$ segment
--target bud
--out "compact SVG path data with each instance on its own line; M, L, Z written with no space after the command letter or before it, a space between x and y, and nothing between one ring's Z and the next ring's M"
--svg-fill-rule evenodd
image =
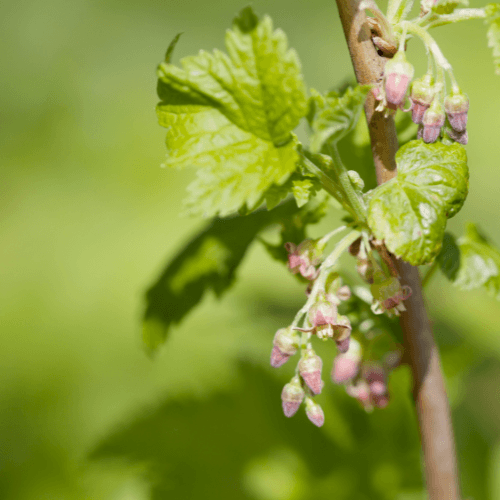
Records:
M363 368L363 377L369 385L370 391L371 394L376 397L380 397L386 394L387 392L386 374L384 368L380 365L376 363L366 364Z
M453 129L458 132L464 132L466 129L469 105L468 97L459 90L455 89L445 98L444 105L447 117Z
M306 404L306 414L310 421L317 426L320 427L324 424L324 414L322 409L320 405L316 404L311 398L306 398L305 402Z
M408 298L411 294L411 289L407 286L402 287L398 279L398 278L392 276L388 278L382 276L375 281L371 286L371 292L375 302L372 306L372 310L376 312L373 308L381 308L380 313L386 311L391 311L398 315L400 311L404 311L406 310L402 302Z
M363 279L365 281L370 284L373 283L374 277L374 268L373 264L370 259L358 259L357 264L357 270L359 274Z
M345 286L340 287L337 293L337 297L342 301L348 300L351 296L351 291L348 285L343 285Z
M466 129L462 132L457 131L452 128L447 128L446 131L450 138L456 142L461 143L459 144L466 145L468 142L468 133Z
M421 124L422 122L425 111L429 108L434 98L435 92L434 92L432 75L426 74L425 76L414 81L412 85L410 98L412 102L412 119L414 123Z
M316 355L313 349L309 347L303 354L303 356L299 362L298 367L300 375L313 394L320 394L323 384L321 379L322 361L320 357Z
M438 99L435 99L430 107L424 114L422 122L423 126L422 139L427 143L434 143L439 137L441 128L445 122L445 114L442 106Z
M386 97L388 105L397 106L403 103L409 85L414 73L414 67L407 61L403 51L398 51L394 57L386 63L385 70L385 87Z
M331 375L333 382L339 384L344 383L354 378L357 374L359 370L359 366L361 359L361 345L354 339L350 339L350 344L345 353L339 355L335 357Z
M271 366L277 368L283 365L291 356L295 354L299 346L300 340L300 334L289 326L290 327L279 329L276 333L273 342L273 349L271 355Z
M299 407L303 400L305 394L303 389L301 386L300 381L298 375L292 378L291 382L285 385L283 389L281 394L282 404L283 410L286 417L292 417L297 411Z
M355 398L362 403L365 409L371 409L371 402L369 386L364 380L360 379L354 384L350 384L346 387L346 391L350 396Z
M337 311L336 306L329 301L322 297L317 300L311 307L308 314L309 319L314 328L321 325L334 324L336 321L337 315Z
M306 239L297 246L291 242L285 243L285 248L289 254L288 259L288 269L294 274L300 273L305 278L311 280L315 279L317 275L317 271L315 267L321 262L321 258L327 242L319 244L320 240L314 240Z

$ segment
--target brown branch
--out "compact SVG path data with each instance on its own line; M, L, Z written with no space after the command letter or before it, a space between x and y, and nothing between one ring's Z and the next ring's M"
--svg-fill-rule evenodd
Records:
M414 385L413 393L418 417L424 461L426 481L430 500L460 500L460 494L456 456L450 411L440 364L439 353L434 340L424 302L420 278L418 269L399 260L397 264L402 283L411 287L413 294L405 303L407 310L401 317L401 324L405 338L405 349L412 370ZM336 0L341 20L357 79L360 84L369 84L381 81L385 62L385 58L379 56L371 39L371 31L364 12L359 10L360 0ZM398 148L397 137L393 117L384 118L382 113L374 111L375 99L370 93L365 105L365 111L370 133L372 148L378 183L386 182L396 175L395 155Z

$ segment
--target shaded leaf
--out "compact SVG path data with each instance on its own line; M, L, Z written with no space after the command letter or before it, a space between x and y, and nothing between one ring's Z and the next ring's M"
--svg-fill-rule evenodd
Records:
M186 203L189 211L206 216L227 215L243 208L252 210L260 204L267 189L274 185L282 185L297 168L296 139L292 132L307 111L307 101L298 58L294 50L287 48L287 38L280 29L273 31L271 19L266 16L260 22L250 8L245 8L226 35L226 45L229 56L217 49L212 53L201 51L198 55L181 59L181 68L167 62L159 65L158 95L162 101L156 106L160 124L168 129L166 141L168 166L176 167L199 166L198 176L188 189L190 193Z
M259 211L244 217L215 218L171 260L159 278L146 294L146 308L143 321L143 340L149 350L154 350L165 340L171 326L179 322L200 302L207 291L212 290L218 297L231 286L234 280L236 271L248 248L259 232L270 225L279 223L290 232L304 234L306 225L317 220L323 208L317 203L297 208L295 201L291 200L271 211Z
M445 232L443 240L442 247L437 259L441 270L449 280L454 280L460 267L460 250L453 236L449 233Z
M371 86L367 85L347 89L341 98L335 93L331 93L324 97L316 91L312 91L313 94L310 100L310 109L308 117L312 131L310 139L310 148L313 153L320 153L325 145L329 143L334 144L347 135L353 129L357 122L361 113L367 95L370 90Z
M447 276L459 288L463 290L470 290L483 287L496 298L500 300L500 253L498 249L489 242L487 238L480 233L474 224L469 223L463 236L459 238L457 242L460 255L459 266L458 270L453 277Z
M449 146L439 143L427 144L419 140L404 145L397 153L398 174L395 178L369 192L368 223L376 238L385 240L387 248L397 256L414 265L419 265L431 262L439 252L441 248L447 218L454 216L460 209L468 193L468 170L465 149L456 143Z

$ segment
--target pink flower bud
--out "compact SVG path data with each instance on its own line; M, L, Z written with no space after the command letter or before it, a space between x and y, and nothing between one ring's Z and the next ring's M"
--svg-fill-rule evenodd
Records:
M337 293L337 297L342 301L344 301L350 299L351 295L351 291L348 285L341 286Z
M372 393L371 398L371 399L373 403L376 407L381 409L386 408L389 403L390 398L388 393L385 393L380 395L376 395Z
M447 117L453 129L458 132L464 132L466 129L469 105L469 101L467 96L459 91L453 91L445 98L444 105Z
M425 76L413 82L411 92L410 98L412 102L412 119L414 123L422 124L424 113L430 106L434 98L435 93L432 85L433 81L432 75L426 74Z
M281 366L294 354L295 354L299 346L300 340L300 336L298 332L294 330L290 327L279 329L276 333L273 342L273 349L271 355L271 366L276 368Z
M350 337L346 337L348 338L341 340L337 340L335 341L337 346L338 351L341 353L345 353L348 351L350 343Z
M397 106L401 105L404 101L409 84L414 74L414 67L407 61L403 51L398 51L394 57L386 63L385 70L385 87L386 97L388 105Z
M337 310L335 305L325 299L320 299L313 304L309 310L308 316L311 324L315 327L322 325L333 324L336 322L337 314Z
M435 99L430 107L424 114L422 122L423 126L422 139L427 143L432 143L436 141L440 135L441 127L444 125L446 117L441 104L438 99Z
M344 383L354 378L358 374L361 357L361 346L356 340L348 338L350 339L350 344L346 352L337 356L334 360L333 368L331 373L333 382L339 384Z
M360 379L355 384L351 384L346 387L346 391L350 396L355 398L362 403L365 409L371 408L370 396L370 392L368 384L364 380Z
M383 367L376 363L366 364L363 368L363 377L368 384L370 389L370 393L376 397L384 396L387 392L386 373Z
M457 131L452 128L447 128L447 130L446 131L450 138L456 142L461 143L459 144L466 145L468 142L468 133L466 129L464 131L460 132Z
M324 424L324 413L320 405L316 404L311 398L306 398L305 403L306 401L306 414L310 421L317 426L320 427Z
M303 400L305 394L300 384L299 376L295 376L290 383L286 384L283 389L281 396L283 410L286 417L292 417L297 411L299 407Z
M299 373L302 378L313 394L320 394L323 386L323 383L321 379L322 361L320 357L316 355L313 349L307 349L304 353L298 365Z
M284 245L289 254L288 259L288 267L293 274L299 273L304 277L311 280L316 278L317 274L316 266L321 262L321 257L325 247L325 243L319 244L320 240L314 240L306 239L297 246L289 242Z

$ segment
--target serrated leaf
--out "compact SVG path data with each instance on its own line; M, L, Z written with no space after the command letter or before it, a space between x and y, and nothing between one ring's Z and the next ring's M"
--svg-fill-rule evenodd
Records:
M355 126L358 120L363 107L364 102L371 86L366 85L364 86L358 86L352 89L348 88L341 98L333 93L324 97L314 90L310 102L310 110L308 116L312 130L310 141L310 148L313 153L319 153L325 144L330 143L336 143L350 132Z
M467 7L469 4L468 0L440 0L434 5L433 5L431 11L439 15L448 14L453 13L458 6L462 6Z
M271 19L267 16L259 21L249 7L242 12L226 35L226 45L229 56L217 49L212 53L202 51L196 56L181 59L181 68L168 63L162 63L159 68L158 94L161 100L157 109L160 124L167 128L167 165L178 167L195 166L200 168L198 176L189 189L190 193L187 204L190 211L208 216L217 214L226 215L244 208L252 210L261 202L264 193L270 186L283 184L295 169L298 157L295 148L297 142L292 132L307 111L307 100L298 57L293 49L288 49L286 36L280 29L273 31Z
M482 287L486 288L496 299L500 300L500 251L492 245L485 236L482 235L474 224L469 223L463 236L457 240L460 256L460 261L458 270L456 275L451 278L455 285L462 290L470 290Z
M449 146L440 143L426 144L420 140L410 142L398 150L396 157L399 172L395 178L377 187L369 193L368 216L368 224L377 238L384 240L388 249L398 257L414 265L430 263L440 251L447 219L455 215L460 209L468 193L468 170L465 149L456 143Z
M492 48L495 70L496 74L500 75L500 4L489 4L485 9L487 17L485 21L489 26L487 33L488 47Z
M298 225L303 232L306 225L312 223L320 216L323 209L316 204L307 205L301 209L297 208L295 201L291 200L271 211L259 211L244 217L215 218L170 261L156 282L146 293L146 308L143 321L143 340L148 349L152 351L164 342L171 326L181 321L202 299L205 294L211 290L219 297L232 285L237 268L241 262L249 246L261 231L270 225L278 223L292 231L296 231Z

